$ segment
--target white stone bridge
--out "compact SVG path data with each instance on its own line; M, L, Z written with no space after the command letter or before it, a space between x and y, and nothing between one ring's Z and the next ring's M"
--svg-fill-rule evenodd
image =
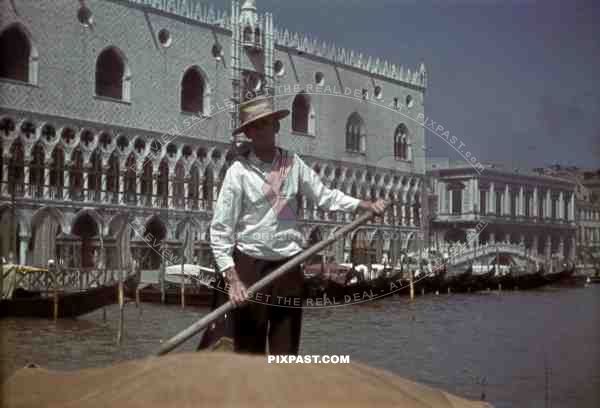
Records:
M465 265L475 260L479 263L486 264L490 264L497 255L510 255L517 265L523 265L528 261L532 263L537 263L543 265L548 261L545 257L534 254L523 245L507 243L496 243L492 244L488 244L476 246L459 246L451 248L448 252L449 258L449 264L453 266L458 266Z

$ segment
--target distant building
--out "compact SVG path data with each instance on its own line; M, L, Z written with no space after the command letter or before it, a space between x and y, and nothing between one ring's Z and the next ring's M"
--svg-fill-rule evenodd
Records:
M578 256L580 262L586 264L597 264L600 268L600 169L596 170L590 170L580 169L576 167L564 167L556 165L545 168L534 169L537 173L571 179L576 185L576 214L577 234Z
M455 242L466 243L471 247L502 242L522 247L524 252L533 258L541 259L553 257L574 259L576 252L576 240L575 183L568 179L546 176L523 171L517 172L503 169L500 165L486 165L482 172L463 163L449 163L443 168L443 161L438 160L428 165L428 175L431 179L433 191L438 198L436 212L431 224L434 245L439 247Z

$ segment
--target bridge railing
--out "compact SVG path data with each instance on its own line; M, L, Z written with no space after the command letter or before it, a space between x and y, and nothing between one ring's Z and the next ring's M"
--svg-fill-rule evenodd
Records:
M470 261L477 257L493 255L497 253L507 253L526 258L534 262L543 263L545 262L545 258L529 253L524 245L505 243L488 243L475 247L455 247L454 249L450 249L450 264L457 265Z

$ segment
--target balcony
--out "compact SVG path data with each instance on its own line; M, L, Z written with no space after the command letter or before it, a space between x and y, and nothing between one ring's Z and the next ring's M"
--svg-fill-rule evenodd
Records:
M114 192L116 191L81 188L67 188L63 186L35 184L30 185L23 183L6 182L1 184L1 197L10 200L19 200L67 202L78 202L101 206L136 206L141 207L199 211L212 209L214 205L207 200L191 194L186 198L181 194L176 195L141 193L130 191Z

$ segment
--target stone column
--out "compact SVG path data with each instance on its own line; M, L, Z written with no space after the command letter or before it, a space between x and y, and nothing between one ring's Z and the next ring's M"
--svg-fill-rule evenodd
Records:
M564 258L564 240L562 236L561 236L559 240L558 252L559 258Z
M443 203L444 195L442 191L442 182L438 181L436 183L435 181L436 188L436 192L438 199L438 214L441 214L443 211Z
M33 184L31 183L30 170L31 162L32 161L27 158L25 158L23 163L24 175L23 180L24 194L25 198L30 198L31 196L31 189L33 188Z
M504 198L503 202L504 208L503 215L510 215L510 189L508 184L507 183L505 187Z
M19 263L23 265L28 264L27 259L28 245L30 237L28 234L19 234Z
M406 205L403 201L403 203L401 206L401 225L405 225L407 224L406 209Z
M479 202L480 200L479 187L479 182L478 178L474 177L472 180L472 194L471 207L470 211L474 213L478 213L479 211L480 206Z
M466 230L466 231L468 247L471 248L475 248L478 244L478 240L479 238L477 234L477 230L474 228L470 228Z
M70 183L70 164L65 161L64 165L64 169L63 176L64 174L63 183L64 183L63 188L63 200L67 200L71 197L69 197Z
M551 216L551 212L552 208L551 207L551 191L549 188L546 192L545 204L544 213L544 218L550 218Z
M487 212L493 214L495 213L495 198L494 183L490 181L490 185L488 195L488 199Z
M109 170L109 169L108 165L102 165L101 184L101 188L100 201L104 203L105 201L106 203L107 191L107 174Z
M167 198L167 208L173 208L175 207L173 201L173 172L169 171L168 183Z
M565 205L563 192L562 191L559 193L558 206L557 204L558 210L557 219L562 220L564 220L564 207Z
M569 257L570 258L573 260L576 258L576 239L575 235L574 235L570 237L571 241Z
M2 195L4 196L8 196L9 194L8 182L9 166L9 158L8 156L4 156L2 166L3 166L2 173Z
M81 169L82 173L82 192L83 200L86 201L90 201L90 197L91 191L89 187L89 175L91 167L91 164L88 162L85 163L84 162Z
M536 187L534 187L533 194L533 203L531 215L534 217L538 217L538 188Z
M155 207L157 203L156 203L158 195L158 185L159 173L160 175L158 168L153 167L152 176L152 191L150 207ZM206 208L211 208L212 210L211 203L208 203Z
M442 209L441 213L444 214L448 214L449 212L449 203L448 205L449 197L449 193L447 184L444 182L440 182L442 186L441 188L442 200Z
M123 169L119 169L119 187L118 200L118 204L123 205L125 204L124 196L125 192L125 180L126 168L123 172Z
M549 259L551 256L551 246L552 240L551 236L547 236L546 238L545 249L545 257Z
M519 192L519 198L518 215L521 216L525 216L525 207L524 192L524 188L521 184Z
M569 219L570 221L574 221L575 219L575 192L572 192L570 196L569 213Z
M44 176L43 183L43 195L44 199L50 199L49 194L50 174L50 165L46 162L44 168L44 173L43 178Z
M143 196L142 195L142 183L140 179L141 178L143 174L143 170L141 169L135 174L136 180L136 186L135 190L136 194L136 206L145 206L145 201Z
M187 177L183 179L184 188L183 207L183 208L187 210L187 209L191 208L188 201L189 191L189 178Z

